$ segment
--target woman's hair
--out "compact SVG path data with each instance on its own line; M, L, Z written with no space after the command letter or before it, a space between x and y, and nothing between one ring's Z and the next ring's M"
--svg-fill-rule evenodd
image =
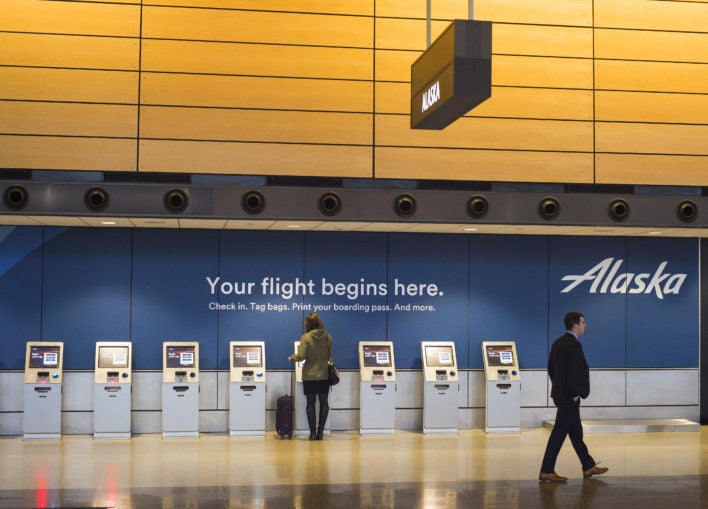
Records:
M306 332L317 329L323 329L323 324L321 319L317 313L310 313L305 319L304 323Z

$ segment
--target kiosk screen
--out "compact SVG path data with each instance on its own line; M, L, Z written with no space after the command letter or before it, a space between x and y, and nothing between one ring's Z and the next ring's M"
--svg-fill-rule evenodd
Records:
M195 346L185 346L167 345L165 353L166 357L166 368L195 368Z
M427 367L454 367L454 361L453 348L449 344L444 346L425 346L425 359Z
M392 367L391 350L389 345L363 345L363 353L364 367Z
M491 367L508 366L514 365L513 347L510 343L509 345L486 345L487 364Z
M129 346L99 346L98 368L128 368Z
M253 345L234 345L233 350L233 367L238 368L251 368L262 367L262 350L261 346Z
M61 347L57 346L31 346L30 349L29 368L37 368L58 367Z

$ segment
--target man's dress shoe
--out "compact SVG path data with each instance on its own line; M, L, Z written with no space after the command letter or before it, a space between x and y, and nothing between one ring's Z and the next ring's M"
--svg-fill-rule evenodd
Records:
M593 467L589 469L584 471L583 474L584 478L590 478L595 475L600 475L605 473L609 470L608 469L607 467L600 467L596 465L593 466Z
M552 473L539 473L539 481L550 483L566 482L567 478L559 475L554 472Z

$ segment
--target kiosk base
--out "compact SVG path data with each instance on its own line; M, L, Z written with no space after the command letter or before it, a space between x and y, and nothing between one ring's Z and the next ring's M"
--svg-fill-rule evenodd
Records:
M440 434L449 433L457 433L458 429L458 421L459 407L458 409L459 382L426 381L424 386L423 433L436 433Z
M519 433L521 428L517 427L509 427L505 428L501 427L496 427L492 428L486 427L485 432L489 434L500 433Z
M23 438L27 439L61 439L61 422L62 388L61 384L24 384Z
M230 399L229 428L230 436L250 436L265 437L266 393L266 388L264 383L252 383L230 382Z
M178 431L173 432L169 432L163 431L163 438L199 438L199 432L197 431L190 432L186 431L182 432Z
M23 433L23 439L28 440L54 440L61 439L61 433Z
M295 430L295 435L298 436L309 436L310 432L309 428L305 429L299 429ZM323 430L323 434L324 436L328 436L331 434L331 430L327 427Z
M423 428L423 433L426 434L457 434L458 432L458 428Z
M374 382L362 381L360 389L360 434L364 435L371 434L394 434L396 415L395 401L396 390L396 386L395 382Z
M485 431L488 433L518 433L520 430L520 394L521 384L519 380L487 380L486 397L486 410Z
M112 438L123 439L131 437L131 384L101 384L94 384L94 438Z
M229 429L229 433L231 437L241 436L248 437L265 437L265 430L241 430Z
M379 429L371 428L365 429L361 428L360 430L360 434L363 435L369 435L382 434L393 435L395 430L390 428L385 428Z
M199 436L199 383L163 383L163 402L162 425L164 438L195 438Z
M306 397L304 394L303 383L295 381L295 377L293 374L293 383L295 388L294 395L295 417L295 436L309 436L310 432L306 414ZM325 428L322 433L326 436L331 434L330 424L331 420L331 412L325 424ZM319 414L319 406L316 407L317 414Z
M131 432L93 432L94 439L131 439Z

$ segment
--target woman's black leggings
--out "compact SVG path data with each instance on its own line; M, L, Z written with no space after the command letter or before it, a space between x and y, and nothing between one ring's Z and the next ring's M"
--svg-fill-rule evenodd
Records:
M328 398L329 392L310 395L306 395L306 410L309 426L311 430L315 430L315 428L319 428L319 430L323 430L325 426L326 421L329 411ZM319 423L316 423L316 414L315 405L316 399L319 399L320 408L319 411Z

